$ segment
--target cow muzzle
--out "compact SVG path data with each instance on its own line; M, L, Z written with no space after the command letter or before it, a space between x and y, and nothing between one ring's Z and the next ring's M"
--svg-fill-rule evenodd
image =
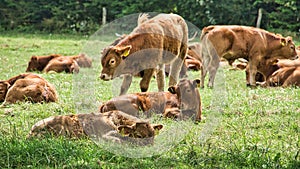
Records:
M101 73L100 78L101 79L105 81L107 81L112 80L112 76L111 76L107 74Z

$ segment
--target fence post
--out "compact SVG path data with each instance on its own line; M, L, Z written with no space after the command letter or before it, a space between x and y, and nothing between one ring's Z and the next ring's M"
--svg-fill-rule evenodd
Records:
M106 18L107 12L105 7L103 7L102 10L103 11L102 14L103 12L102 19L102 25L105 25L106 23Z
M262 8L259 8L258 11L258 16L256 24L257 29L258 28L260 28L262 16Z

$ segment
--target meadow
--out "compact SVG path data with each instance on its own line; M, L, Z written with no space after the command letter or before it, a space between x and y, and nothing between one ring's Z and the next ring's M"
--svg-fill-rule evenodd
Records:
M158 154L151 147L140 148L136 153L145 149L144 155L150 153L148 157L133 158L113 153L100 144L88 139L70 139L62 137L56 138L43 138L25 139L32 125L44 118L55 115L78 113L75 102L86 96L75 85L76 75L61 73L44 74L37 72L55 86L59 96L59 102L46 104L19 103L0 108L0 168L300 168L300 89L292 87L288 88L279 87L250 89L245 85L245 71L233 71L226 67L220 70L216 87L212 89L199 89L201 95L203 110L203 116L207 118L198 124L187 123L189 129L182 134L180 139L163 137L159 137L160 134L168 133L169 126L175 126L175 133L184 130L179 122L162 119L160 122L166 126L156 138L155 142L167 144L169 148ZM45 55L56 53L67 55L75 55L83 51L89 37L82 36L56 35L21 34L8 35L2 34L0 38L0 79L4 80L25 72L29 60L32 55ZM98 78L93 76L94 82L90 84L86 80L87 86L93 86L92 108L98 107L96 103L110 99L114 94L114 87L111 82L102 81ZM98 76L100 72L100 67L96 66L99 59L94 59L93 75ZM139 91L138 86L139 79L135 78L130 92ZM189 79L200 78L200 72L189 72ZM155 92L156 86L154 78L149 89ZM99 45L99 57L101 49L109 41L105 41ZM91 108L86 108L79 111L89 111ZM168 140L175 144L168 145ZM87 70L82 69L79 74ZM117 151L125 151L121 148Z

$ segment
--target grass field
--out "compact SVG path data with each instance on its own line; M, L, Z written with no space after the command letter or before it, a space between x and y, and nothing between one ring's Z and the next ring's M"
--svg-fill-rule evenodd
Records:
M241 71L232 71L225 68L220 72L219 85L213 89L199 89L202 96L203 114L207 119L199 124L188 124L188 131L184 132L166 151L149 157L137 158L131 158L115 154L108 150L102 145L98 145L88 139L77 140L63 138L25 139L32 125L41 119L54 115L78 113L74 101L86 96L74 86L73 75L63 73L59 74L39 74L55 86L59 95L59 103L41 104L21 103L8 106L0 109L0 168L129 168L300 168L300 88L266 88L248 89L245 84L245 73ZM0 79L3 80L22 73L26 70L27 63L32 55L47 55L53 53L59 53L65 55L75 55L82 51L87 41L87 37L50 35L23 35L1 35L0 40ZM109 100L113 95L112 82L101 81L95 77L94 82L88 85L94 85L93 103ZM167 120L161 120L165 126L160 134L168 133L168 129L180 123ZM145 154L161 150L157 144L153 147L140 148L136 153L142 152ZM200 78L200 72L189 72L189 79ZM170 140L166 137L156 137L155 142L164 143ZM138 79L134 79L134 85L129 91L138 91ZM94 76L100 74L100 68L93 66ZM156 90L156 85L153 80L150 91ZM185 128L177 128L179 133ZM126 149L119 148L120 153ZM86 72L82 68L81 72Z

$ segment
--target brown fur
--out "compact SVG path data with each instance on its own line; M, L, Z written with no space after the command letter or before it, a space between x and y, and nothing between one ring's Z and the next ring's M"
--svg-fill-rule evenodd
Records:
M155 125L148 122L129 115L124 113L120 111L111 111L103 113L97 113L75 114L69 115L53 116L42 120L36 123L31 129L29 133L28 137L39 136L37 137L44 136L47 134L52 134L55 136L64 136L74 138L91 137L98 136L101 138L111 141L122 142L128 137L139 138L150 138L151 142L149 143L153 143L153 139L155 134L155 130L160 130L164 126L160 125Z
M47 72L53 71L58 73L62 72L71 73L78 73L79 71L79 66L76 60L78 57L79 56L74 57L64 56L59 56L61 57L57 57L49 61L49 62L45 68L44 68L43 72L49 73Z
M1 99L3 102L4 101L3 105L10 103L15 103L19 101L26 101L26 100L34 102L55 102L58 100L56 91L53 85L52 85L43 78L37 75L29 73L25 74L22 74L11 78L11 79L4 81L0 81L0 90L2 94ZM3 88L3 86L5 86L8 88ZM3 96L5 96L5 99L3 100Z
M80 53L80 54L76 56L72 56L70 57L74 57L76 62L77 62L79 67L84 68L88 68L92 67L92 59L87 56L86 54Z
M284 37L268 32L262 29L250 27L242 26L236 26L211 26L207 27L202 30L201 39L202 46L203 68L201 79L202 82L201 87L204 87L204 79L206 75L207 69L210 75L208 86L211 87L213 86L215 75L219 66L219 62L220 58L224 58L232 63L235 59L239 58L243 58L249 61L249 79L251 87L256 85L255 76L259 68L259 66L263 66L267 59L288 59L292 58L296 56L295 46L293 42L291 37L284 38Z
M293 86L300 86L300 66L296 67L283 67L279 69L273 73L269 80L269 85L272 86L280 86L284 87Z
M61 56L62 55L56 54L52 54L48 56L32 56L29 62L28 61L28 66L26 70L26 72L35 71L42 71L46 66L49 62L51 60L54 58Z
M169 92L144 92L140 93L128 94L113 98L100 106L100 112L104 112L114 110L120 110L134 116L139 116L140 111L149 117L152 113L161 114L165 117L183 118L195 116L196 121L201 121L201 115L202 111L200 94L197 86L201 82L198 80L193 80L181 79L177 85L169 87Z
M179 68L182 64L187 51L187 45L188 37L187 26L184 20L180 16L173 14L161 14L151 19L145 20L140 24L127 36L117 44L106 49L102 54L101 63L103 68L100 77L103 80L110 80L114 78L125 74L134 75L143 70L149 70L149 73L144 73L148 76L144 76L140 83L141 91L147 91L149 86L150 79L158 65L157 80L159 92L164 90L164 64L172 63L170 76L169 86L176 84L179 76ZM120 94L125 94L129 88L132 78L126 77L123 81Z

